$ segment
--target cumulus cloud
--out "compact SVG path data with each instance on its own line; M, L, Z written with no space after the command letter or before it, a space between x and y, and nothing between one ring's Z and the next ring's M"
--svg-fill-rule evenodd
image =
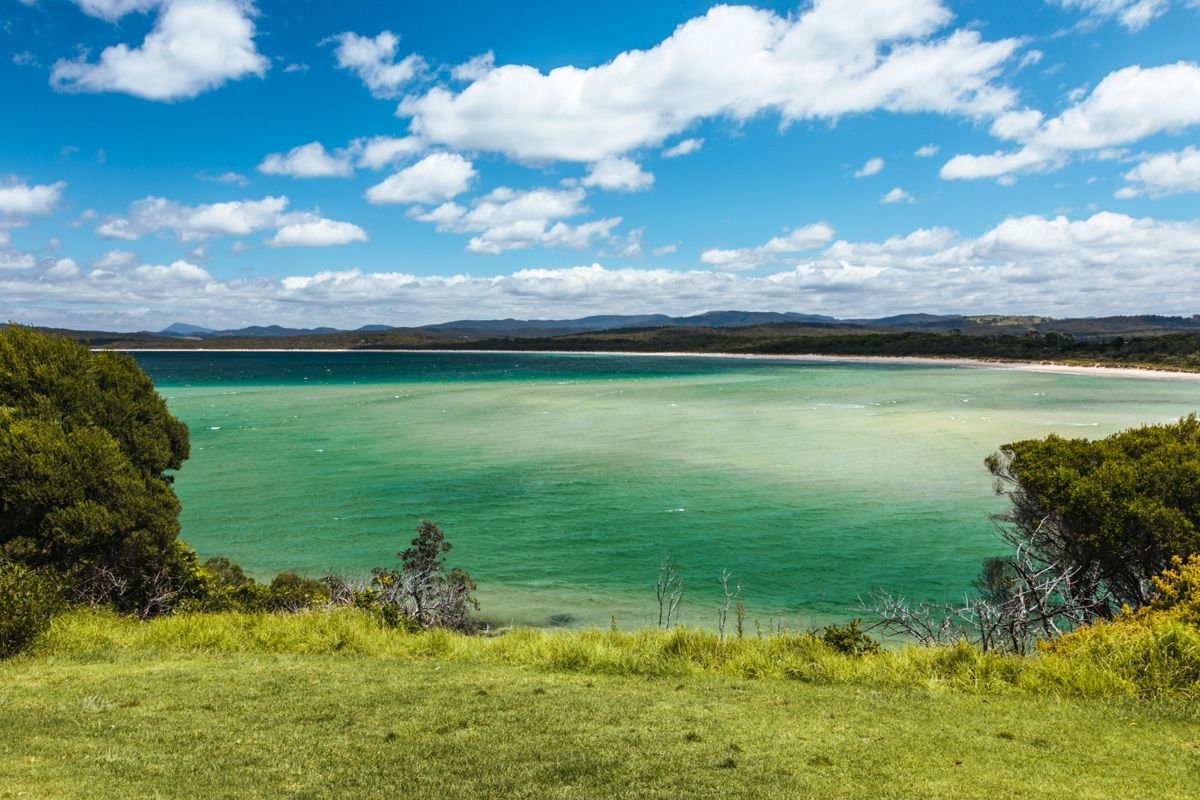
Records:
M286 196L270 196L257 200L241 200L195 206L189 206L159 197L148 197L133 203L126 215L108 218L95 229L102 238L134 241L152 233L171 232L182 242L201 241L218 236L244 236L271 229L277 232L267 243L276 246L325 246L367 240L366 232L352 224L325 219L310 212L286 212L289 202Z
M648 189L656 182L654 175L643 170L639 164L625 157L609 157L599 161L592 165L587 176L582 179L582 185L612 191L636 192Z
M0 229L0 270L16 269L30 269L36 264L36 260L32 254L18 250L12 246L10 236L7 231Z
M145 13L162 5L166 0L72 0L83 12L91 16L113 22L130 13L138 12Z
M467 61L452 68L451 75L455 80L464 81L473 81L481 79L494 68L494 53L490 50L472 58Z
M940 146L933 144L928 144L917 149L914 153L914 157L925 158L933 157L938 154L940 150Z
M332 177L346 177L354 174L350 154L346 151L327 152L321 142L315 141L291 149L286 153L274 153L267 155L257 168L261 173L273 175L284 175L297 178Z
M769 264L787 260L798 253L815 249L829 243L834 238L835 230L825 221L792 229L786 236L773 238L763 245L751 248L729 249L708 249L701 253L700 262L725 271L745 271Z
M159 11L153 28L137 48L121 44L104 49L97 62L88 61L86 55L74 60L58 60L51 70L51 84L56 90L74 92L118 92L152 100L169 101L190 98L234 80L250 75L262 76L270 64L258 51L254 42L255 28L252 18L257 12L251 3L240 0L172 0ZM91 4L98 14L105 8L116 14L129 4L96 2Z
M96 227L96 233L105 238L132 241L154 232L165 230L173 231L181 241L193 241L220 235L244 235L275 226L277 220L288 204L288 198L280 196L253 200L232 201L191 207L160 197L148 197L132 204L127 215L108 219Z
M1018 171L1047 171L1062 167L1075 153L1088 152L1103 155L1106 150L1161 133L1177 133L1200 123L1200 64L1179 62L1174 64L1150 68L1132 66L1108 74L1093 91L1058 116L1044 121L1040 112L1029 110L1007 113L997 118L992 127L993 136L1019 141L1023 146L1016 150L1000 151L987 155L957 155L943 165L940 175L946 179L992 178Z
M284 175L297 178L346 177L353 175L355 167L378 170L404 162L419 154L426 148L426 143L414 137L373 136L354 139L345 147L327 150L319 140L295 147L285 153L271 153L256 168L262 173L275 175Z
M415 137L404 137L376 136L376 137L356 139L351 145L351 151L356 153L356 162L359 167L374 170L379 170L407 159L421 152L426 145Z
M1124 27L1131 31L1139 31L1148 25L1152 20L1166 12L1170 5L1169 0L1049 0L1053 3L1067 10L1078 10L1086 14L1091 21L1096 22L1114 18Z
M186 313L189 320L216 327L272 323L302 326L327 324L351 327L374 321L424 325L463 317L463 308L482 318L559 318L611 312L687 314L718 308L807 311L845 317L878 316L912 308L938 313L1033 313L1060 316L1142 313L1193 314L1200 303L1200 291L1189 278L1200 255L1200 220L1167 221L1103 212L1084 218L1024 216L1004 220L976 238L945 228L924 228L880 241L836 241L777 272L752 277L714 270L616 269L596 263L552 269L527 269L495 276L419 276L397 272L327 271L278 279L216 279L190 261L148 266L127 260L53 281L45 273L59 264L49 260L0 271L0 310L5 318L67 327L133 329L162 327Z
M477 175L472 162L455 153L434 153L411 166L392 175L380 183L369 188L364 195L371 204L397 204L436 203L448 200L468 190Z
M104 270L114 270L137 265L139 261L137 254L131 251L118 249L114 249L105 253L92 264L93 268Z
M704 138L688 138L682 140L675 145L665 149L661 152L664 158L674 158L691 154L699 151L703 146L704 142Z
M1188 145L1183 151L1162 153L1144 157L1140 163L1122 176L1131 184L1116 191L1116 197L1125 199L1140 196L1160 197L1187 192L1200 192L1200 150Z
M290 247L294 246L321 247L368 241L366 231L351 223L332 220L309 214L301 215L290 215L274 236L267 240L267 244L274 247Z
M597 240L610 238L612 230L622 221L620 217L601 219L573 225L563 222L587 212L586 191L581 188L553 189L544 188L522 191L501 187L471 202L470 208L452 202L443 204L431 210L417 210L410 215L421 221L433 223L439 231L477 234L468 241L467 251L481 254L497 254L506 251L536 247L583 249Z
M701 120L716 117L742 121L769 110L780 115L784 124L807 119L834 120L843 115L881 110L902 113L925 112L974 116L1000 113L1014 104L1014 92L996 83L1002 66L1021 44L1014 38L987 43L977 31L961 29L939 37L953 17L940 0L819 0L792 17L746 6L720 5L678 27L670 37L650 49L627 51L594 68L563 66L544 73L532 66L506 65L492 68L460 92L443 86L403 99L397 113L411 119L411 132L429 141L458 149L497 152L525 161L564 160L591 163L642 147L657 146Z
M859 178L871 176L877 174L882 171L885 165L884 159L880 157L873 157L863 164L864 165L854 173L854 177Z
M6 178L0 177L0 223L7 219L20 219L27 216L48 214L56 208L67 184L61 180L51 184L31 185L18 179L14 175Z
M915 198L905 190L899 187L895 187L880 198L880 202L884 204L911 203L915 202Z
M336 41L335 57L338 67L352 72L360 78L374 96L380 98L393 98L399 96L403 86L413 80L424 67L424 61L417 54L410 55L400 61L395 61L400 37L386 30L373 38L359 35L352 32L345 32L332 37L332 41Z

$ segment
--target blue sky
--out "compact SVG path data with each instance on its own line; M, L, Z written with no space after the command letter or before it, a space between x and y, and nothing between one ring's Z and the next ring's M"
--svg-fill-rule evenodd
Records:
M690 313L727 308L870 316L909 312L1085 315L1200 311L1200 0L851 0L716 6L696 2L328 3L309 0L0 0L0 105L0 317L22 322L78 328L157 329L177 320L208 326L418 324L470 317L566 318L593 313Z

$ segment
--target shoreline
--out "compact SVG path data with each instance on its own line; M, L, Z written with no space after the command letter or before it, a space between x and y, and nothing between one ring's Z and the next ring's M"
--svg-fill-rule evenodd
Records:
M1061 364L1056 362L1036 362L980 359L959 357L796 354L705 353L678 351L638 352L597 350L587 351L411 348L363 349L305 348L91 348L95 351L112 351L130 353L169 353L173 352L232 353L402 353L532 355L658 357L757 360L811 363L886 364L908 366L943 366L959 368L998 369L1031 372L1170 380L1200 380L1200 372L1153 368L1140 366L1086 365Z

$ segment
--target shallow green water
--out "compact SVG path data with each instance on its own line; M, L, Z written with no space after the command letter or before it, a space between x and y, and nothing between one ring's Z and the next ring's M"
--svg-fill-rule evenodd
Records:
M485 616L536 624L563 614L582 624L641 625L658 617L653 585L663 556L673 553L685 578L684 622L714 625L723 568L740 578L751 619L787 618L795 626L851 617L860 597L879 587L921 598L946 598L966 591L982 557L1001 552L987 515L1002 508L982 462L1000 443L1052 433L1098 437L1131 425L1172 420L1200 406L1200 382L1029 373L998 369L641 357L367 353L145 353L138 355L177 415L191 427L193 452L175 484L184 504L184 538L204 556L226 554L262 578L283 570L364 574L405 546L420 518L437 520L455 546L451 557L478 579Z

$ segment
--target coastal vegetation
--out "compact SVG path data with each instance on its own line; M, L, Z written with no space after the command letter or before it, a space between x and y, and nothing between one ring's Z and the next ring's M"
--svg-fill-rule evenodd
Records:
M1159 797L1189 796L1200 757L1195 734L1200 695L1200 425L1194 416L1093 441L1052 437L1006 444L986 462L1012 506L997 518L1012 552L989 560L967 605L936 609L884 604L883 627L934 646L875 641L870 619L799 632L744 624L739 584L723 583L725 599L717 631L674 626L683 582L668 560L660 578L661 630L491 630L475 619L472 577L445 562L450 545L439 525L422 520L395 567L378 567L367 579L282 573L264 585L226 557L201 560L181 539L172 476L188 456L188 435L132 360L11 326L0 333L0 659L0 786L22 796L166 794L184 778L200 794L378 793L402 787L412 796L543 794L547 782L566 795L681 793L693 796L913 796L1130 795L1152 782ZM1036 776L1021 767L1037 757ZM736 626L724 621L735 602Z
M546 327L549 323L522 328L518 322L449 324L422 328L261 335L241 334L208 338L180 338L147 333L132 334L60 331L90 346L109 349L340 349L353 350L426 349L567 352L601 351L635 353L670 352L755 355L806 355L958 358L1120 366L1192 371L1200 370L1200 320L1151 316L1066 320L995 317L940 318L912 315L870 324L843 322L784 322L722 325L680 324L573 332Z

